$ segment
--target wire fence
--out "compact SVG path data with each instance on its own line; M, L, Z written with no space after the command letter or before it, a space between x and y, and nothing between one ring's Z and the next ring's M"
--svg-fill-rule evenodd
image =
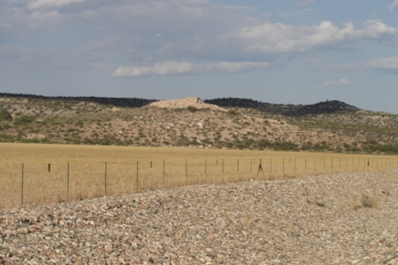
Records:
M398 166L398 158L394 157L345 158L327 157L272 157L270 158L246 159L202 159L144 160L134 161L130 163L110 162L78 163L80 162L43 164L31 163L0 163L0 208L19 207L25 205L31 205L84 199L98 197L137 193L149 190L167 189L181 186L203 184L216 184L255 180L269 180L284 179L314 175L347 172L379 171Z

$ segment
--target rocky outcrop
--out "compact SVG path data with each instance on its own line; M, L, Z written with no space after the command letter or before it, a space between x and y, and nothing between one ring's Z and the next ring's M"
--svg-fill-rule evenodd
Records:
M220 107L213 104L206 103L203 101L198 97L190 97L190 98L171 100L164 100L150 103L150 106L153 106L161 108L175 109L192 107L196 109L212 109L221 110L221 108Z

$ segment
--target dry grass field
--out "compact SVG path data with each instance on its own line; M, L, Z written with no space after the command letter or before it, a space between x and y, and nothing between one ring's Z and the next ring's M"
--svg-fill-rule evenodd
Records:
M82 199L96 197L117 195L140 192L147 190L164 189L187 185L209 183L213 184L261 179L284 179L329 173L363 171L381 171L398 165L398 158L394 156L358 155L327 153L257 151L251 150L226 150L214 149L127 147L59 145L20 144L6 143L0 143L0 208L19 207L26 204L30 205Z

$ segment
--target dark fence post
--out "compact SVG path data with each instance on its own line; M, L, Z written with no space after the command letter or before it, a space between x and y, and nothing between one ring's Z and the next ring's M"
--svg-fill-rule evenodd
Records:
M138 186L139 182L138 180L139 170L139 161L137 161L136 168L136 190L137 194L139 190L139 184Z
M70 165L68 162L67 167L67 201L69 201L69 185L70 169Z
M21 182L21 205L23 205L24 201L24 192L23 194L24 190L24 163L22 163L22 167Z
M105 162L105 166L104 179L104 191L106 197L107 195L107 162Z

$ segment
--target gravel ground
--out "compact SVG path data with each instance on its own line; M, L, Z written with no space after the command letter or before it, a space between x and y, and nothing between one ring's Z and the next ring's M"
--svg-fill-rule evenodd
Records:
M4 210L0 211L0 264L398 264L398 168L384 173L362 173L340 174L279 181L258 181L220 185L194 186L115 197L108 197L43 206Z

